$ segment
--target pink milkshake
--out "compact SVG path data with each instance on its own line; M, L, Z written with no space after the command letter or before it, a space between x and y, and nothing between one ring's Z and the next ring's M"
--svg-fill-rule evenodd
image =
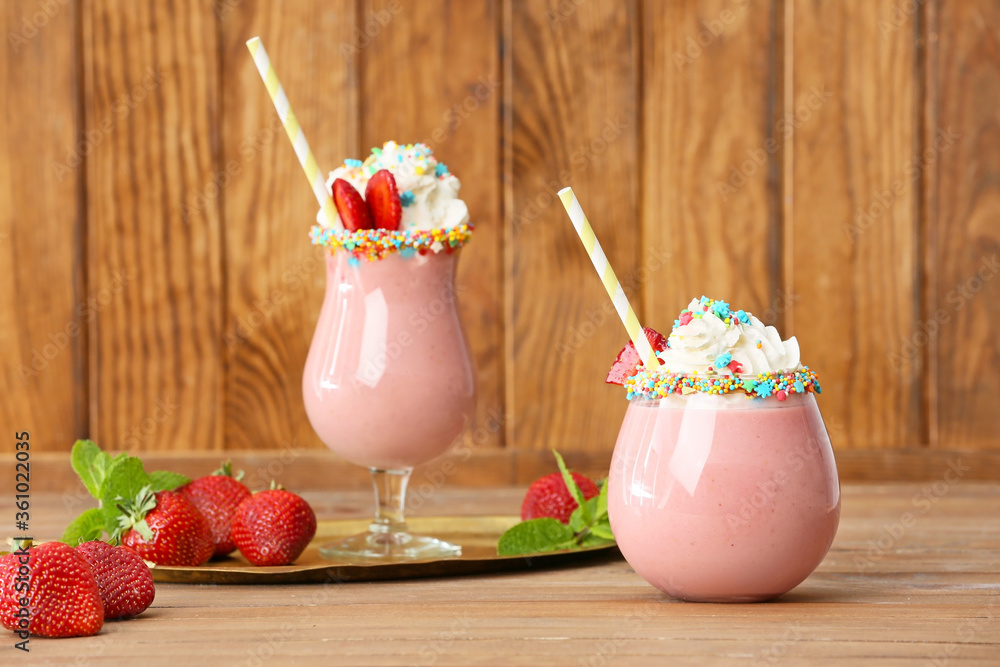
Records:
M663 365L658 370L638 369L627 349L619 358L608 381L622 379L631 400L615 448L608 484L608 511L612 529L622 553L640 576L671 596L695 601L744 602L775 598L800 584L821 562L835 537L840 513L839 483L832 448L814 396L820 389L814 373L799 364L796 340L782 341L775 331L744 311L730 312L728 304L704 298L693 301L677 320L668 340L649 330L648 335Z
M310 423L323 442L336 454L371 470L376 498L376 517L367 532L320 547L322 555L351 563L371 559L429 559L460 555L460 546L408 532L404 519L406 486L414 466L427 462L447 451L469 423L475 407L475 386L471 359L456 309L455 269L459 251L471 234L467 208L457 196L460 183L423 143L402 145L389 141L364 160L348 160L330 175L328 183L342 229L322 227L326 219L321 210L311 234L313 243L327 248L327 289L303 375L304 402Z
M459 436L469 422L475 407L474 375L455 305L454 274L458 253L418 255L406 259L396 253L382 259L352 266L346 252L327 256L327 291L305 368L302 388L307 414L315 431L330 449L356 465L390 470L410 468L440 456Z

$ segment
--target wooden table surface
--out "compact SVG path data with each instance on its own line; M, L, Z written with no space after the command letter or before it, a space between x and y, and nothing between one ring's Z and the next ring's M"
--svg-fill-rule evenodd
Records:
M1000 665L1000 484L942 483L843 486L843 518L833 549L816 572L800 586L774 603L729 605L686 603L669 599L641 580L619 556L569 568L496 575L374 583L276 586L222 586L158 584L155 604L137 620L107 623L96 637L55 640L32 638L30 664L171 665L550 665L773 664ZM519 506L521 489L443 490L432 496L423 514L508 514ZM36 534L55 536L78 509L72 494L38 494L33 500ZM321 518L364 516L369 511L367 493L305 493Z

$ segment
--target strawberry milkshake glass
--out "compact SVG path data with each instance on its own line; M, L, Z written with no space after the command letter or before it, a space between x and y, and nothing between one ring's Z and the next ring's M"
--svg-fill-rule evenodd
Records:
M406 485L413 468L443 454L468 426L476 404L473 367L456 306L455 270L459 252L471 233L466 206L455 197L459 182L420 144L402 146L390 141L365 161L348 161L330 176L339 215L347 231L313 228L313 243L327 247L327 288L305 368L303 390L306 413L315 431L329 448L350 462L370 468L376 495L376 516L368 531L321 547L323 556L339 559L428 559L461 555L460 547L432 537L409 534L404 519ZM367 208L379 229L356 228L358 212ZM393 174L393 186L386 191L380 188L385 170ZM386 218L386 202L397 202L398 216Z
M663 366L655 371L638 370L638 356L630 346L619 355L607 381L625 385L630 401L615 448L609 478L608 513L621 552L639 575L670 596L693 601L746 602L772 599L796 587L819 565L831 545L840 519L840 489L832 447L814 396L821 391L814 372L800 365L796 339L782 341L773 327L766 327L748 312L730 310L727 303L704 298L693 300L677 320L668 340L651 329L645 331Z

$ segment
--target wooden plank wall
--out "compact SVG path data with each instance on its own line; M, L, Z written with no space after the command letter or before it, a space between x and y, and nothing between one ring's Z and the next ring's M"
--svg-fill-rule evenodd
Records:
M63 450L78 434L90 432L88 348L90 325L98 315L98 304L89 304L86 277L86 224L83 152L91 152L91 143L83 133L81 51L77 35L80 18L77 4L38 14L36 2L22 0L4 3L0 18L5 42L0 64L0 80L6 112L0 135L0 259L0 342L3 352L3 371L0 381L0 418L6 433L34 428L37 449Z
M350 42L357 15L354 0L283 3L251 1L216 5L221 34L222 107L219 111L221 154L218 170L231 182L218 191L225 218L225 281L227 286L222 347L226 361L224 433L216 447L230 449L316 445L301 398L301 372L324 291L325 269L322 253L308 244L305 231L315 221L316 208L298 163L255 68L246 66L249 58L245 43L249 36L260 35L278 70L320 165L337 165L343 156L359 153L359 83L356 63L342 56L339 45ZM209 181L207 193L216 191Z
M891 448L926 442L926 412L921 401L922 353L901 351L922 317L917 257L919 252L918 182L911 178L906 166L920 148L918 110L921 98L916 55L919 20L910 16L901 26L885 27L897 2L854 0L839 3L795 3L787 9L792 16L786 51L791 59L790 91L780 105L794 132L789 152L791 196L784 207L785 288L793 297L786 318L814 367L823 371L823 402L836 437L854 447Z
M0 277L0 420L8 431L30 429L39 452L66 452L75 437L90 436L111 447L173 453L322 448L305 418L300 389L302 368L325 284L321 256L306 240L316 207L244 46L247 37L262 35L322 167L330 168L388 138L427 141L460 178L478 230L460 265L462 314L476 357L480 408L470 434L483 480L522 480L549 466L552 446L597 469L608 460L626 402L602 377L625 337L554 194L572 183L643 321L664 331L691 296L721 295L797 336L826 389L820 401L836 447L856 477L876 469L885 477L934 476L931 458L972 450L999 476L1000 368L997 261L1000 250L1000 15L994 2L742 0L298 0L274 4L260 0L11 0L0 13L5 43L0 67L7 121L0 130Z
M637 154L639 135L639 9L636 1L594 0L582 4L522 2L509 3L504 30L509 40L506 68L511 84L505 92L510 113L505 170L509 178L507 330L510 337L507 370L508 446L520 450L607 450L614 442L625 406L619 391L604 385L609 350L615 355L622 344L622 329L605 307L609 301L555 193L570 183L584 201L589 218L601 222L598 231L606 255L624 281L636 273L640 250Z

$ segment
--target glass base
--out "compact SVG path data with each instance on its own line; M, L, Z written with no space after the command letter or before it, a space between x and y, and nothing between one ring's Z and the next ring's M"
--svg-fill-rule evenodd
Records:
M460 556L462 551L460 546L430 536L416 535L403 531L388 532L372 530L367 532L355 535L322 545L318 550L323 558L341 560L361 560L394 559L406 560L452 558Z

